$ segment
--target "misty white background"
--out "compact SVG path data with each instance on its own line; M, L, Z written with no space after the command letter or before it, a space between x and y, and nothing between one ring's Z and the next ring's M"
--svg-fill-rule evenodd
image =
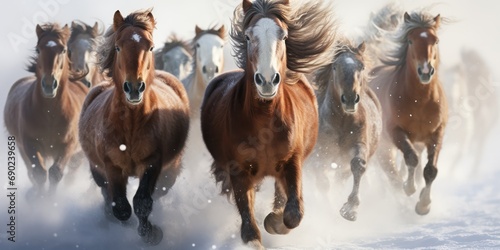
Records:
M351 189L351 181L329 193L329 198L317 193L314 183L305 176L304 185L306 215L301 225L288 236L270 236L262 227L263 218L271 210L272 194L272 182L267 179L257 197L256 213L265 246L282 249L381 248L387 249L410 248L500 248L500 185L497 180L500 176L497 142L500 138L498 123L496 129L485 143L488 147L482 154L481 165L471 162L473 155L454 151L455 145L445 144L439 163L440 172L433 187L431 213L423 218L413 213L417 195L407 198L388 189L375 166L369 169L361 184L361 203L357 222L347 222L337 213ZM228 29L234 8L240 0L133 1L19 0L4 4L0 22L0 89L0 107L2 111L9 88L18 79L27 75L25 68L36 44L35 26L37 22L56 21L62 24L78 19L91 24L98 21L110 26L114 11L120 10L124 16L135 10L154 7L153 12L157 22L157 29L153 35L158 48L172 31L187 39L193 37L196 24L203 28L224 23ZM72 185L62 186L57 198L38 204L26 203L24 195L30 185L24 165L18 157L17 243L6 241L7 207L6 132L4 128L0 141L0 233L0 249L145 249L136 233L135 226L126 226L106 221L102 211L102 199L85 166L80 169L80 177ZM210 159L205 153L202 157L191 153L185 161L184 170L170 194L155 205L151 220L164 230L164 239L158 249L232 249L242 247L239 230L240 220L235 206L216 194L218 190L209 172ZM433 12L452 19L453 23L443 25L439 34L442 68L458 62L461 48L474 48L486 61L492 71L500 65L500 31L499 2L486 0L406 1L399 2L407 10L434 4ZM336 0L335 14L342 31L349 35L359 35L366 25L370 13L385 4L385 0ZM226 70L234 68L229 42L226 47ZM466 155L464 162L455 167L449 164L458 153ZM491 94L498 96L500 79L497 72L493 77L496 86ZM133 195L136 181L131 180L129 196ZM199 143L191 148L204 146Z

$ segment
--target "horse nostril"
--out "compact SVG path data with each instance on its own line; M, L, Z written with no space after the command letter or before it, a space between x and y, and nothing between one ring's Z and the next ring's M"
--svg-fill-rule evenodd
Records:
M41 84L44 89L46 85L45 83L45 80L42 79Z
M139 92L141 93L145 91L145 83L143 82L141 82L139 88Z
M435 70L432 66L430 70L430 75L433 75L435 72Z
M265 84L264 83L264 80L262 75L260 73L256 73L254 77L256 79L254 79L256 84L261 85Z
M57 80L53 80L52 86L53 88L54 89L58 87L58 83Z
M219 73L219 68L220 67L216 66L215 71L215 73Z
M419 75L422 75L422 70L419 66L417 70L417 71Z
M274 74L273 78L272 83L275 85L279 84L281 80L280 78L280 74L279 73L275 73L277 74Z
M205 75L207 71L206 69L206 66L204 66L202 67L202 71Z
M131 91L131 87L129 82L125 82L123 86L123 89L125 93L130 93Z
M345 104L347 100L346 99L345 95L341 95L341 102Z
M360 98L359 94L356 94L356 96L355 103L359 103L360 99Z

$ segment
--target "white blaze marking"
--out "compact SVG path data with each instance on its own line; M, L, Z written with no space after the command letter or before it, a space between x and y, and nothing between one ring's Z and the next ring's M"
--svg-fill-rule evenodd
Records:
M139 34L135 33L134 32L131 38L133 40L137 42L140 42L141 38L142 38Z
M278 72L278 61L276 57L276 52L278 37L277 38L279 27L273 20L269 18L263 18L257 22L253 30L260 43L259 54L257 69L258 73L262 74L266 81L271 81L273 75Z
M350 64L355 64L355 62L352 58L348 57L345 58L345 63Z
M51 40L49 40L46 45L46 47L53 47L57 46L57 43Z
M420 37L427 38L428 36L427 31L426 33L425 31L421 33L420 36Z
M423 74L427 74L431 71L430 70L428 66L428 63L426 62L424 62L422 72Z

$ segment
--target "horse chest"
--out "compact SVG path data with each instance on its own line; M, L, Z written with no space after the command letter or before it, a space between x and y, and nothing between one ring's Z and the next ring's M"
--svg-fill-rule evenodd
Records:
M441 112L442 107L440 103L431 101L426 102L422 102L414 101L416 102L404 103L399 103L396 107L394 116L398 126L402 128L409 133L410 137L414 140L419 140L422 134L424 138L432 133L442 125L443 120L442 111Z

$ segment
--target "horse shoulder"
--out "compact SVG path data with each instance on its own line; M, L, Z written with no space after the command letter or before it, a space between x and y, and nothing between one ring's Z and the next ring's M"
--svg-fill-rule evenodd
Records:
M82 114L88 107L96 98L98 96L111 86L109 85L111 84L102 83L102 84L92 87L88 92L83 103L82 110Z
M189 108L189 99L187 95L187 93L182 82L175 77L175 76L170 73L166 72L162 70L155 70L155 78L171 88L187 107Z
M243 77L244 75L244 71L242 70L233 70L235 71L230 71L219 75L212 79L209 83L205 91L205 94L203 100L202 107L204 106L206 101L212 96L217 89L222 88L228 89L236 85L236 83L240 81Z

